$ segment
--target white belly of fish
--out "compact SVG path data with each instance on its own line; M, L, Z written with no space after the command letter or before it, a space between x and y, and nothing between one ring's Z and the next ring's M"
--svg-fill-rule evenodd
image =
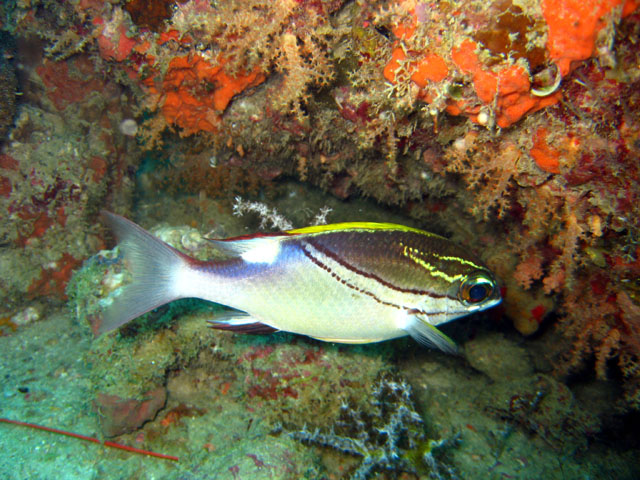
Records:
M298 249L286 248L270 263L245 263L243 271L222 277L201 272L191 272L189 282L193 286L189 294L246 312L256 320L277 329L306 335L324 340L357 343L377 341L408 335L401 327L407 311L397 307L397 299L380 298L385 292L372 292L367 288L366 279L355 278L352 272L339 271L340 265L331 265L330 269L322 269Z

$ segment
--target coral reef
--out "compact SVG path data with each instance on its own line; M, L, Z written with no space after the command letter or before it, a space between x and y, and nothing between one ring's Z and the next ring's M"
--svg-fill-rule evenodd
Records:
M413 0L382 2L247 1L88 1L58 2L19 2L4 11L3 28L18 39L24 54L25 100L34 104L21 110L0 161L0 204L12 217L0 233L9 250L0 252L1 267L21 273L1 280L2 298L13 298L2 317L11 318L26 308L17 297L61 296L73 268L102 245L94 222L97 206L131 207L132 174L141 166L137 180L171 195L198 195L194 205L216 196L274 195L273 179L294 176L344 199L359 195L402 208L405 213L483 254L505 284L505 310L521 333L530 335L552 318L565 339L558 342L554 368L560 374L588 367L592 359L598 377L619 371L624 379L623 407L639 408L638 273L638 145L640 89L638 39L640 18L635 0L500 0L489 2L454 0L434 4ZM133 137L119 131L123 119L134 119L139 127ZM158 161L147 172L141 165L141 148Z
M307 478L380 475L452 477L451 464L466 478L516 477L583 478L580 462L553 463L589 451L589 443L607 434L607 422L634 419L640 406L640 99L640 17L638 0L466 0L424 1L199 0L29 0L0 4L0 44L15 38L15 46L0 59L2 150L0 154L0 276L0 339L24 362L4 369L32 377L20 335L41 329L51 308L68 297L76 321L58 324L88 340L93 319L128 278L117 251L105 251L105 235L96 213L102 208L136 215L138 220L181 250L204 259L219 254L203 238L248 234L257 228L309 224L320 205L331 205L333 221L388 221L388 216L362 207L366 196L409 217L402 220L444 235L480 254L503 284L504 308L459 325L467 357L449 358L395 344L339 347L284 335L245 337L206 329L206 321L219 310L201 302L176 302L94 342L86 357L88 394L102 415L103 434L124 436L131 444L155 442L190 454L189 473L205 471L221 478ZM603 478L636 478L634 466L584 462ZM308 447L275 430L280 422L306 443L333 445L346 454ZM388 376L390 351L413 388ZM5 391L5 397L28 409L39 396ZM312 184L335 197L309 203L302 197ZM454 439L459 434L463 442L443 453L433 438ZM501 314L523 335L509 332ZM14 66L21 85L16 103ZM501 334L486 335L482 329L500 329Z
M461 173L474 193L472 199L464 199L468 209L479 218L501 217L504 233L503 240L510 251L498 249L490 262L507 282L507 312L521 319L515 323L524 334L532 333L556 303L564 314L557 326L572 345L563 361L558 359L558 370L577 369L588 359L595 355L597 376L606 377L608 360L614 358L627 379L626 401L628 406L638 407L635 364L640 352L637 348L637 319L628 313L638 301L637 284L631 278L637 259L633 238L637 230L638 154L637 135L628 130L628 125L638 125L638 76L622 77L594 61L579 67L574 71L575 79L568 87L562 102L548 109L544 119L525 118L522 130L505 132L498 138L480 133L468 134L447 150L448 170ZM615 68L627 71L625 66L638 61L638 52L627 44L630 35L638 35L638 24L636 20L623 28L615 54L620 63Z
M134 152L128 158L120 151L125 141L117 131L118 113L122 108L119 88L92 75L94 66L86 56L80 56L67 63L55 63L45 60L35 69L29 71L25 96L31 96L35 88L41 89L40 106L22 105L0 159L0 175L2 187L0 207L7 214L0 228L0 236L4 247L0 255L1 270L14 274L4 275L0 283L0 296L4 301L4 307L10 311L18 310L25 301L37 299L39 303L64 299L64 291L72 272L84 259L101 247L102 240L95 222L95 215L108 196L117 192L125 200L132 187L127 170L136 159ZM69 83L77 88L68 90Z
M145 137L150 145L161 143L159 135L167 126L177 129L181 135L188 136L202 132L217 133L222 129L221 116L231 99L265 81L267 73L279 72L278 84L271 87L272 97L270 107L285 114L293 114L300 122L304 121L303 106L308 102L310 86L327 84L333 75L327 53L333 34L327 17L341 6L341 1L319 4L293 1L267 2L256 0L249 2L230 2L215 6L196 0L183 2L155 2L145 5L140 1L112 7L108 4L96 6L77 5L78 15L91 17L101 57L110 62L116 62L146 95L143 107L158 114L145 123Z
M430 160L443 154L442 149L466 129L444 114L463 115L488 128L512 126L520 119L561 100L561 79L594 53L604 59L610 51L613 27L620 17L633 11L632 4L612 0L589 12L588 21L572 27L569 19L586 7L567 0L554 9L548 2L514 3L508 0L473 6L471 2L446 3L436 9L415 1L392 2L384 8L374 2L347 4L340 2L228 2L217 6L194 0L172 4L162 1L149 4L150 16L142 15L140 1L115 4L97 2L79 3L67 17L90 21L98 55L118 77L138 94L138 112L146 117L139 135L147 149L161 144L167 126L213 149L217 157L231 157L239 164L262 167L271 174L294 174L345 197L359 190L389 204L429 200L437 205L454 187L431 173L441 167ZM538 146L531 155L555 165L542 145L544 134L540 130ZM560 55L563 42L578 37L575 49Z
M362 457L361 463L349 477L354 480L364 480L377 470L388 470L396 472L428 472L428 478L434 479L457 478L453 469L439 460L439 449L455 445L458 437L442 440L428 440L425 434L423 420L416 410L411 398L411 388L405 381L387 375L380 378L374 384L366 410L356 410L352 404L342 403L340 418L328 433L317 429L311 431L305 426L302 430L289 433L295 438L304 442L330 447L349 454Z
M118 132L117 126L125 116L130 116L127 93L112 79L107 79L99 70L96 58L82 52L91 40L71 2L5 2L0 10L2 17L2 55L3 101L5 106L12 105L19 92L21 101L14 111L3 111L1 116L8 129L0 158L0 209L5 213L0 228L0 268L5 273L0 281L1 314L14 317L31 307L39 317L47 307L65 300L65 289L74 269L104 244L95 221L97 211L115 197L114 204L127 204L133 186L130 177L138 158L135 148L125 153L130 142ZM13 62L20 80L20 92L16 91L16 80L6 77Z
M4 31L0 31L0 132L0 143L2 143L9 128L13 123L16 107L17 80L13 66L9 61L13 56L14 49L12 40L9 34ZM0 195L8 187L7 182L4 177L0 177Z

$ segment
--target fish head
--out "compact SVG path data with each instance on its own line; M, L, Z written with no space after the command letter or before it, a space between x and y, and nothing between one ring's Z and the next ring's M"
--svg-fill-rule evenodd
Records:
M431 314L426 310L429 323L435 325L448 322L461 317L488 309L499 304L502 299L499 285L492 273L488 269L480 268L456 276L450 283L446 293L438 303L441 308ZM433 299L426 299L425 304L433 305Z

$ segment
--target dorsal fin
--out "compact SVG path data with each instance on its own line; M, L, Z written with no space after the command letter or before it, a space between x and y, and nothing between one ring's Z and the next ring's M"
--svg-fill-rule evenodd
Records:
M378 231L388 231L411 232L429 236L436 236L438 235L415 228L397 224L389 223L365 222L344 222L341 223L318 225L300 228L286 231L285 233L293 235L335 232L351 230Z
M241 236L224 239L206 239L222 252L232 256L240 256L249 261L260 261L269 263L272 257L269 252L278 252L276 247L284 237L288 236L307 235L317 235L356 230L370 232L384 231L395 232L410 232L430 237L443 238L438 235L415 228L397 224L369 222L345 222L339 223L311 226L275 233L262 233ZM260 260L262 256L266 260ZM254 255L255 251L259 256Z

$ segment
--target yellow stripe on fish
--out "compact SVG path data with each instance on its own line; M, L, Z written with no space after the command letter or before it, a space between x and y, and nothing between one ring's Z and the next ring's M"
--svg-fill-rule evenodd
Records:
M384 230L411 232L423 235L432 236L438 236L438 235L411 227L388 223L366 222L344 222L342 223L318 225L289 230L285 233L294 234L308 234L333 232L337 231L354 230L377 231L386 231Z
M158 306L179 298L195 297L226 305L238 311L232 318L213 322L214 327L238 331L274 329L306 335L323 340L347 343L368 343L409 335L421 342L449 351L455 351L455 344L438 329L437 325L500 303L499 289L491 272L463 249L441 236L413 228L385 223L355 222L295 229L278 234L214 241L216 245L227 253L225 258L203 262L184 255L124 218L104 211L106 222L114 229L133 275L133 282L105 311L100 331L109 331Z

